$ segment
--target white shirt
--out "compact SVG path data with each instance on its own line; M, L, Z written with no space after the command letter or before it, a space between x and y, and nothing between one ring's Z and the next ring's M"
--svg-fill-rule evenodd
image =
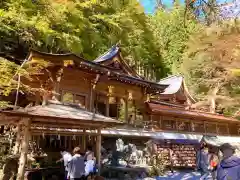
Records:
M93 160L88 160L85 165L85 176L90 175L88 174L94 171L94 169L95 161Z
M71 160L72 156L69 152L64 151L62 154L63 159L64 163L65 170L67 171L67 166L69 161Z

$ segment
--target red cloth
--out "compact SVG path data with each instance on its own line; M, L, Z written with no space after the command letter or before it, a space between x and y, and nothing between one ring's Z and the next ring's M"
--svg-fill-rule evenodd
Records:
M212 166L210 167L216 167L217 165L218 164L214 161L211 161L210 165Z

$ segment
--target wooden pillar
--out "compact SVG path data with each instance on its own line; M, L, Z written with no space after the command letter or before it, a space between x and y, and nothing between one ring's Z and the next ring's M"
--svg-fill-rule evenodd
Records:
M89 102L90 106L89 108L91 113L92 111L93 113L94 108L94 104L95 98L94 99L95 95L95 92L94 94L96 86L100 78L100 74L97 74L95 79L92 81L91 82L90 97L90 104Z
M152 115L148 116L151 118L149 119L151 123L151 124L150 127L151 125L151 130L154 131L154 125L153 116Z
M230 131L229 124L227 124L227 135L230 135Z
M73 150L72 147L72 136L68 136L69 142L69 150L72 151Z
M206 127L206 122L204 120L203 124L204 122L204 134L205 136L207 132Z
M109 117L110 103L110 101L111 97L109 95L106 102L106 116Z
M68 148L67 141L67 136L64 136L64 146L66 150Z
M16 132L17 130L16 134L17 133L15 146L14 147L13 154L15 155L19 153L19 151L21 140L21 126L20 121L17 125L17 127Z
M90 96L89 100L90 98L89 102L90 101L89 105L90 103L89 108L90 112L93 112L94 108L93 105L94 107L94 96L93 98L94 94L94 91L92 86L91 85L90 92Z
M125 112L124 116L125 122L128 122L129 117L128 116L128 100L126 99L124 99L125 104L123 105L125 105L124 110L124 114Z
M101 167L101 140L102 142L101 137L101 128L98 128L97 133L97 137L96 148L97 146L96 150L97 154L97 158L98 170L99 170L98 173L100 173Z
M30 133L31 119L29 118L25 118L23 119L24 133L22 141L22 146L19 162L18 172L17 176L17 180L22 180L24 179L25 167L25 166L27 162L27 156L29 144L29 140L31 135Z
M86 130L84 128L83 132L82 141L82 147L85 152L86 148Z
M159 129L162 130L162 121L163 117L161 115L159 118Z

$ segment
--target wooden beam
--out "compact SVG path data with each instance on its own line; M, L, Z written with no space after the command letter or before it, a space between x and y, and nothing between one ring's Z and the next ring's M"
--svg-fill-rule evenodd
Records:
M97 133L89 133L85 132L87 133L81 132L77 132L63 131L59 131L59 133L57 134L69 136L78 135L85 135L83 134L88 135L97 135ZM56 131L54 130L55 131L47 130L40 130L32 129L32 134L37 135L41 135L44 131L45 136L46 134L51 135L56 135Z
M19 165L18 169L17 180L23 180L24 178L25 167L27 160L27 156L29 143L29 139L31 135L30 133L31 119L27 118L25 118L23 119L24 125L24 133L22 143L22 148L19 161Z
M41 118L35 117L33 123L33 124L37 123L46 122L47 124L51 123L61 125L59 124L70 125L74 125L82 127L83 126L93 127L97 127L106 125L110 124L115 125L113 124L118 124L117 121L113 122L109 121L110 122L99 121L89 120L75 119L65 118L49 117L43 118L45 117L39 117Z
M38 122L34 122L32 127L38 127L53 128L71 129L88 128L88 129L90 128L95 130L96 129L100 126L103 126L100 124L93 124L91 125L87 124L89 125L83 124L85 125L81 124L72 124L58 123L54 123Z

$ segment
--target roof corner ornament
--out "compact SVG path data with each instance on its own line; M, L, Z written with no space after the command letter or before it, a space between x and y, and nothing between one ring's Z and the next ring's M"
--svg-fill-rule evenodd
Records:
M74 65L74 61L72 60L64 60L64 67L66 67Z
M118 57L114 57L113 60L113 62L117 63L116 62L118 61Z

